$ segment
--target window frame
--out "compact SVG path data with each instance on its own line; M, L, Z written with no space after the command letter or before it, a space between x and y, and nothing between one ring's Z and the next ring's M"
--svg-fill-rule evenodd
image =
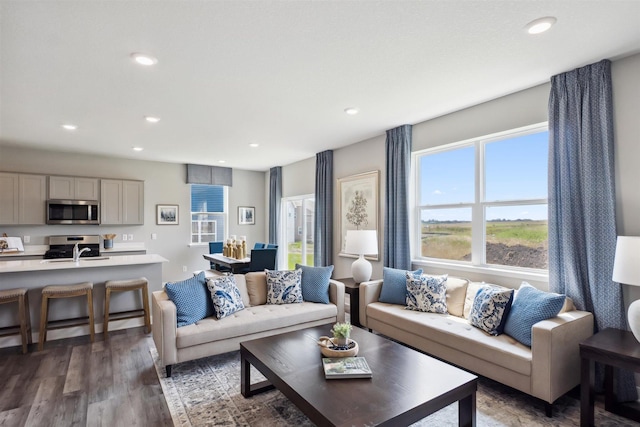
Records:
M548 204L548 198L489 201L485 200L486 175L485 171L486 145L490 143L511 138L515 138L541 132L549 131L547 121L521 127L416 151L412 153L412 191L410 227L413 259L412 264L458 270L462 272L477 273L490 273L496 275L510 277L520 277L524 280L548 280L548 269L541 269L486 263L486 216L487 208ZM425 155L436 154L470 146L474 146L474 164L475 168L474 179L475 200L469 203L421 204L420 159ZM471 248L471 261L452 260L441 258L422 257L421 218L421 212L425 209L451 209L453 208L471 208L472 241Z
M283 219L280 223L280 238L279 240L282 244L283 250L278 251L279 256L278 265L284 266L285 269L289 268L288 252L287 227L287 206L289 202L301 201L302 202L301 206L303 213L309 200L313 200L314 206L314 220L312 224L315 224L316 206L316 200L315 193L308 194L286 197L281 198L281 218ZM306 218L301 222L302 234L305 238L302 244L301 261L303 265L307 265L305 262L308 253L306 249L306 238L310 231L315 241L315 231L308 228ZM297 234L298 230L297 229L293 231Z
M216 235L216 241L225 241L228 234L229 222L229 218L228 187L221 185L214 185L218 187L222 187L223 191L223 212L196 212L192 211L192 190L194 185L209 185L207 184L189 184L189 204L190 210L189 233L189 246L208 246L209 241L203 242L201 241L197 242L193 242L193 236L197 235L193 231L193 225L195 221L193 219L194 214L203 214L222 215L224 222L223 231L223 235L219 237ZM217 219L212 221L217 223ZM200 232L199 236L203 234ZM209 233L204 235L210 235Z

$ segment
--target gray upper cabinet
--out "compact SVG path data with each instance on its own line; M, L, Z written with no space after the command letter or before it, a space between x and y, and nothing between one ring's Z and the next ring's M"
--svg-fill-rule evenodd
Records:
M139 181L117 180L102 179L100 187L101 197L100 210L101 208L101 225L115 224L142 225L144 222L144 181Z
M46 185L47 177L42 175L19 174L13 173L0 173L0 224L6 225L13 224L30 224L37 225L46 223L45 207L46 203Z
M96 178L74 177L49 176L49 199L75 200L99 200L99 180Z

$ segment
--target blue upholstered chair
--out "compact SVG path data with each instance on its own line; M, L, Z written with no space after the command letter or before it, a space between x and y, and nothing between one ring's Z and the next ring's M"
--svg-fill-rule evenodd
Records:
M267 244L266 243L256 242L253 249L262 249L266 248Z
M277 248L265 249L255 249L251 251L251 258L249 266L243 273L250 272L264 271L266 269L275 270L277 252Z

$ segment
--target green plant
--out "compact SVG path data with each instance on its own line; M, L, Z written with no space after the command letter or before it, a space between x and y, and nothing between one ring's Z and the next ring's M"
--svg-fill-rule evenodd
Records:
M345 323L338 322L332 327L332 331L334 338L348 338L352 329L352 325L348 322L343 322Z

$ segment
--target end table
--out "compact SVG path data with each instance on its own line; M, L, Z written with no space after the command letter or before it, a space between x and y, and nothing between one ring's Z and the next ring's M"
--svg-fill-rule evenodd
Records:
M345 287L345 293L349 294L350 298L350 316L352 325L360 327L361 325L359 321L359 283L355 282L353 278L338 278L337 281L344 283Z
M640 422L640 413L636 409L617 404L614 389L614 368L623 368L631 371L640 372L640 345L631 332L610 328L606 328L580 343L581 371L581 401L580 426L594 426L594 402L595 398L594 385L594 366L596 361L605 365L605 378L604 382L605 394L605 410Z

